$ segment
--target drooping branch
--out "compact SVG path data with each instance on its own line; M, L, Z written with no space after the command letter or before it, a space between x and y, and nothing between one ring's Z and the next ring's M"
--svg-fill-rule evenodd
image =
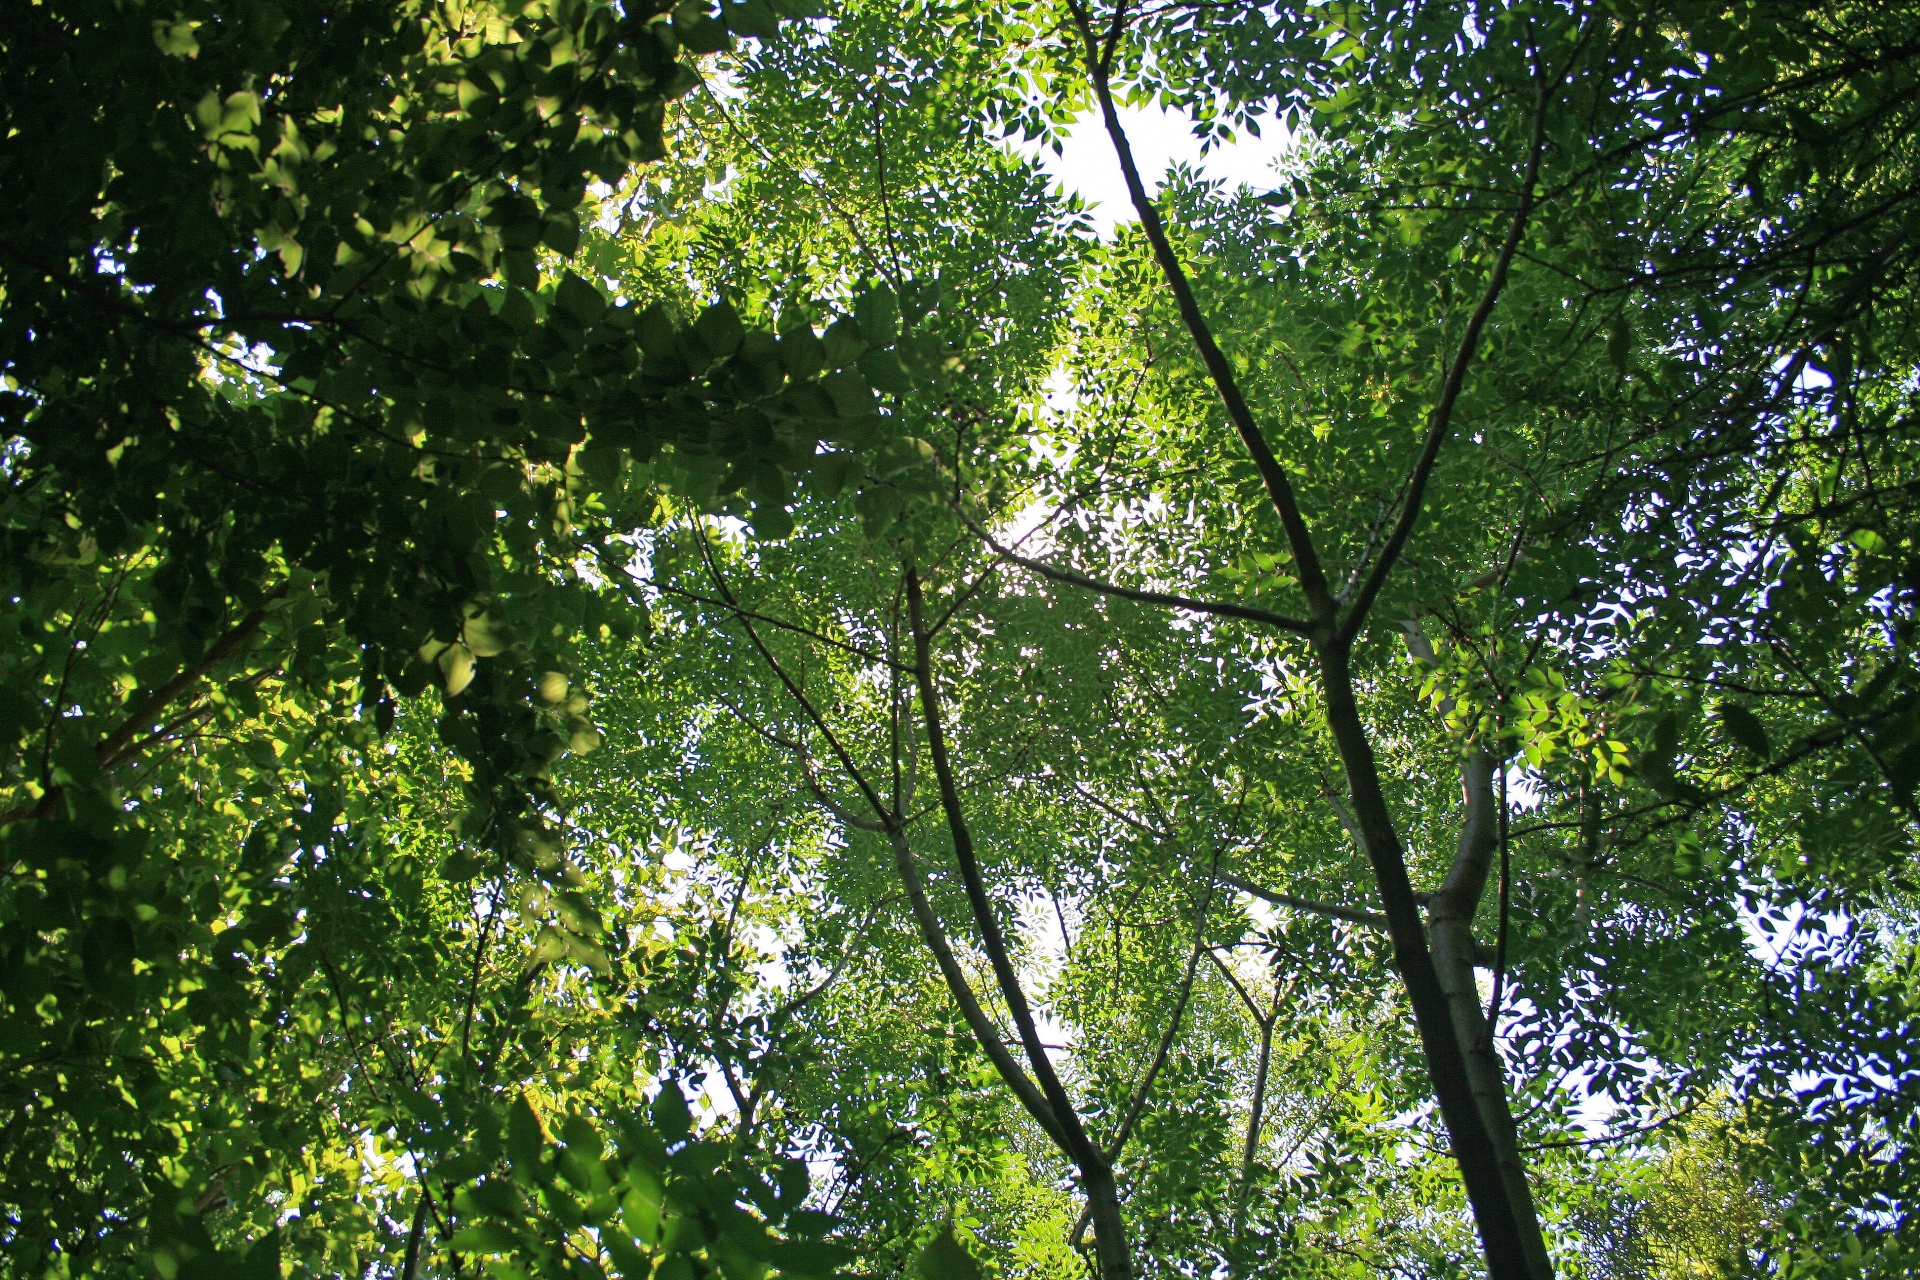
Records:
M1024 556L1003 545L973 519L963 514L963 518L979 537L1003 559L1027 569L1048 580L1139 603L1168 607L1190 613L1239 619L1302 635L1308 634L1312 628L1310 622L1273 611L1231 602L1204 600L1172 593L1124 586L1099 579L1072 569L1059 567L1035 558Z

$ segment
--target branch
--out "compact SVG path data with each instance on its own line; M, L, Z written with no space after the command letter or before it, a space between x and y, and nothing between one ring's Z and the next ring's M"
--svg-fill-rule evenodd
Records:
M1163 1033L1155 1057L1134 1093L1127 1113L1103 1154L1109 1163L1117 1161L1133 1129L1143 1111L1151 1088L1168 1057L1189 1000L1201 955L1206 951L1203 942L1206 920L1212 904L1214 880L1210 877L1206 892L1196 916L1193 943L1173 1012ZM1213 867L1217 874L1218 855L1216 851Z
M127 748L141 730L150 727L158 716L201 678L248 643L269 615L264 605L249 613L216 642L199 661L184 668L146 699L100 742L96 749L96 758L102 769L125 762ZM0 828L24 819L40 819L52 815L63 788L50 787L36 802L0 813ZM268 595L268 601L285 595L287 587L283 584Z
M1538 85L1528 155L1519 201L1480 302L1470 317L1444 381L1423 449L1410 476L1400 514L1338 633L1339 642L1352 643L1405 546L1421 512L1425 490L1440 451L1451 432L1452 419L1469 365L1477 350L1481 335L1505 288L1511 264L1535 204L1535 190L1543 147L1547 85Z
M889 843L915 919L951 993L980 1046L1026 1110L1063 1151L1068 1150L1068 1138L1047 1097L1007 1050L1003 1035L981 1007L927 897L924 880L904 834L897 825L889 825Z
M1216 870L1215 877L1219 882L1279 906L1385 930L1389 926L1385 916L1368 910L1341 906L1272 891L1234 875Z
M1112 96L1106 60L1101 55L1086 11L1079 0L1068 0L1086 50L1089 75L1133 205L1186 328L1235 429L1256 468L1282 522L1314 625L1331 630L1336 622L1335 607L1312 537L1290 480L1259 429L1239 387L1231 364L1219 347L1205 319L1184 270L1171 245L1163 221L1147 193Z
M847 809L836 800L820 781L814 768L811 756L804 744L782 736L757 723L722 695L714 694L714 700L751 731L769 743L793 754L800 764L804 780L821 805L837 820L847 826L874 833L885 833L885 823L878 819L863 818Z
M841 650L876 665L890 665L892 660L849 641L826 635L800 624L742 608L658 579L642 579L624 572L615 564L615 571L621 573L625 580L637 586L649 586L663 593L678 596L696 603L724 608L741 616L765 623L776 628L794 633ZM613 563L603 549L595 549L604 567Z
M1685 1117L1698 1108L1706 1098L1702 1097L1660 1119L1647 1124L1627 1129L1615 1134L1576 1140L1553 1140L1520 1147L1521 1152L1533 1152L1551 1149L1578 1148L1611 1144L1656 1131Z
M1074 570L1057 567L1042 561L1021 555L1003 546L986 530L965 513L961 513L962 520L1002 558L1056 582L1080 587L1110 596L1147 604L1165 606L1192 613L1228 617L1259 623L1302 635L1310 634L1311 626L1306 620L1255 607L1226 602L1209 601L1163 592L1126 587L1100 580Z
M1498 817L1498 836L1500 867L1497 936L1491 993L1486 1017L1489 1039L1496 1037L1507 969L1511 899L1510 820L1507 767L1503 760L1496 765L1500 770Z
M428 1188L423 1174L421 1181L420 1198L408 1234L400 1280L415 1280L419 1256L419 1248L424 1228L427 1210L430 1202Z
M1067 1151L1067 1139L1049 1101L1003 1045L1003 1037L980 1004L927 897L925 883L906 837L901 815L885 806L817 711L746 620L711 555L703 531L695 530L710 578L764 660L822 735L882 826L917 925L948 988L977 1042L1020 1102L1048 1135Z
M892 822L895 816L887 809L823 717L774 656L739 606L713 558L703 529L696 526L694 532L705 567L729 610L733 612L755 648L791 696L826 740L838 761L882 822Z
M1053 1114L1062 1149L1086 1176L1106 1172L1107 1164L1084 1130L1077 1112L1053 1068L1007 948L992 900L988 896L961 804L945 740L937 691L932 674L922 592L917 574L910 566L906 574L906 589L914 647L916 677L931 758L963 883L985 950L1031 1066Z
M186 668L160 687L101 742L97 752L103 762L111 758L129 743L136 734L202 676L234 653L253 636L268 617L264 602L262 607L252 610L212 646L200 661ZM286 595L288 585L282 584L267 596L268 602Z

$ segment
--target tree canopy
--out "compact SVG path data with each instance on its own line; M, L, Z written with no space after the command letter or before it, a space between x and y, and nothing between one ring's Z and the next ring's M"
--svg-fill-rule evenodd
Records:
M0 1275L381 1276L1131 1280L1137 1276L1843 1277L1909 1275L1916 1264L1920 512L1914 231L1920 188L1920 10L1899 3L1189 3L560 0L39 0L0 12L0 638ZM1191 121L1194 155L1264 129L1286 143L1260 183L1142 170L1127 127L1142 109ZM1107 234L1037 158L1068 134L1102 137L1130 200Z

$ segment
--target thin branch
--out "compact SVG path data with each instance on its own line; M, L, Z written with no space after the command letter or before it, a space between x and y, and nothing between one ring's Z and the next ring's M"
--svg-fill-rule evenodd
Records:
M1551 1149L1579 1148L1612 1144L1657 1131L1689 1115L1701 1105L1704 1097L1658 1120L1610 1135L1584 1139L1554 1140L1521 1147L1521 1152L1533 1152Z
M184 668L147 698L97 745L95 755L102 768L125 763L125 750L143 729L149 728L159 715L202 677L239 651L251 639L269 615L264 604L246 615L216 642L200 660ZM50 787L37 801L0 813L0 828L24 819L46 817L53 814L63 788ZM285 594L287 585L283 584L266 597L270 601Z
M932 672L922 593L917 573L909 566L905 577L910 626L913 634L916 677L931 758L964 887L985 950L1031 1066L1053 1114L1063 1150L1087 1176L1106 1172L1107 1163L1086 1133L1078 1113L1052 1065L1008 951L993 902L988 895L965 818L947 748L938 695Z
M1341 906L1272 891L1230 873L1216 870L1215 877L1219 882L1279 906L1385 930L1389 927L1385 915L1367 910Z
M1133 1094L1127 1114L1102 1154L1109 1163L1117 1161L1144 1108L1152 1086L1166 1063L1188 1004L1201 955L1206 949L1203 944L1206 921L1212 906L1215 879L1211 876L1195 919L1194 938L1174 1009L1160 1040L1155 1057ZM1218 856L1217 850L1213 860L1213 869L1217 872Z
M715 694L713 699L747 728L769 743L793 754L800 764L803 777L809 789L834 818L847 826L874 833L884 833L887 828L881 819L864 818L852 812L837 801L819 780L810 754L803 743L785 737L759 724L723 695Z
M1421 513L1425 491L1441 449L1451 432L1453 415L1484 328L1505 289L1511 264L1535 204L1536 186L1545 137L1545 106L1550 87L1543 83L1537 86L1528 155L1520 198L1482 297L1469 319L1442 386L1441 395L1433 411L1425 444L1410 476L1400 514L1338 633L1341 643L1352 643L1400 556Z
M962 518L1000 557L1053 581L1140 603L1169 607L1191 613L1228 617L1259 623L1301 635L1309 634L1311 627L1307 621L1265 609L1228 602L1210 601L1164 592L1120 586L1071 569L1058 567L1034 558L1023 556L1003 546L983 527L963 512Z
M471 1030L476 1009L479 980L492 929L499 914L501 895L498 883L489 902L489 914L476 932L473 960L471 965L461 1031L461 1055L471 1068L475 1065L471 1050Z
M892 821L895 816L883 803L821 714L773 654L752 624L743 614L714 559L703 528L696 526L693 530L700 553L711 580L762 658L826 740L844 770L882 821Z

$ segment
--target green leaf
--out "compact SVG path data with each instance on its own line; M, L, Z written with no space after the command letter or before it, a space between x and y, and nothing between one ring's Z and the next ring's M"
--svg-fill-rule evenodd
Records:
M922 1280L982 1280L983 1274L979 1264L956 1237L952 1223L948 1222L918 1253L913 1262L914 1273Z
M725 24L710 11L704 0L684 0L672 10L673 29L681 44L690 52L697 54L710 54L725 51L731 44Z
M874 349L866 352L858 358L858 368L875 390L902 396L910 395L914 389L913 379L892 349Z
M850 420L871 418L878 412L872 389L859 375L846 372L827 374L818 384L829 394L839 418Z
M779 339L779 350L788 375L797 382L816 377L827 365L827 351L820 339L806 326L783 333Z
M740 347L745 331L738 314L726 300L722 299L707 308L695 321L694 328L709 351L716 357L729 356Z
M540 276L536 260L532 251L527 249L507 249L501 253L500 260L506 280L517 288L531 290L539 288Z
M668 1142L675 1142L685 1138L691 1133L691 1113L684 1097L671 1081L663 1082L652 1105L652 1118L655 1127Z
M580 229L576 218L570 211L554 213L541 224L540 241L564 259L571 259L579 249ZM556 198L556 193L548 192L550 200Z
M845 1246L825 1241L787 1239L774 1242L770 1250L773 1262L785 1276L828 1276L855 1258L853 1252ZM951 1280L979 1280L977 1271L972 1278L954 1276Z
M136 945L132 927L125 918L108 917L94 921L88 928L81 949L84 975L90 992L114 1007L130 1007L134 996L134 961L136 957Z
M1617 372L1624 374L1628 370L1632 351L1633 337L1631 326L1624 312L1616 313L1610 328L1607 343L1607 356Z
M595 287L569 270L562 277L555 289L554 300L556 306L584 328L591 327L600 320L606 309L605 299Z
M456 1233L452 1241L453 1249L465 1253L490 1254L517 1254L525 1248L519 1235L510 1227L501 1222L485 1221L466 1226Z
M154 19L151 25L154 43L162 53L171 57L191 59L197 58L200 48L195 33L201 22L180 18L176 19Z
M836 498L843 490L853 471L855 461L851 453L829 452L815 456L807 476L808 488L820 497L830 500Z
M679 327L665 306L659 303L654 303L641 310L634 320L634 334L643 351L650 355L664 355L676 352L678 348Z
M521 1094L508 1108L507 1153L517 1173L537 1183L544 1182L549 1174L541 1158L547 1148L547 1140L538 1116L525 1096Z
M843 318L828 327L822 340L826 362L830 368L841 369L854 362L867 347L859 324L850 318Z
M234 1280L281 1280L282 1249L279 1232L268 1232L264 1237L251 1245L246 1251L244 1257L229 1273Z
M756 537L764 541L778 541L788 537L794 532L795 522L791 513L777 505L756 506L749 519Z
M1763 722L1752 711L1733 703L1723 703L1719 709L1718 716L1726 737L1763 760L1772 758L1772 749L1768 732Z
M723 8L724 20L731 31L766 42L774 41L778 35L778 16L766 0L745 0L745 3L726 3Z
M883 286L867 290L856 299L855 314L863 336L875 347L891 347L898 339L898 303L892 291Z

